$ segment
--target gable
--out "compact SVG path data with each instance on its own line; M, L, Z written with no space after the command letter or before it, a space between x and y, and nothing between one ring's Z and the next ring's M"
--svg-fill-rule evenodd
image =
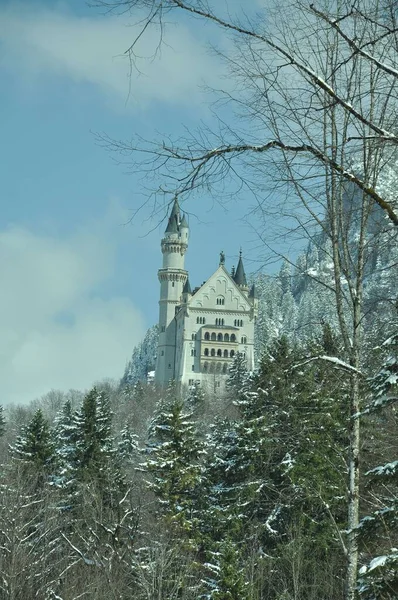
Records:
M226 270L222 265L217 270L200 288L189 301L190 308L200 308L210 310L215 310L250 311L251 307L246 297L232 279Z

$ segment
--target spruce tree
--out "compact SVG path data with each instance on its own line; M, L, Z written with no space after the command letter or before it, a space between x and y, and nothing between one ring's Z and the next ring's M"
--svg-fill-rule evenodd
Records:
M396 451L387 462L369 470L367 474L368 484L372 492L372 504L377 506L375 511L361 520L358 529L358 534L363 550L363 554L367 560L360 570L358 584L360 597L364 600L394 600L398 595L398 550L396 542L398 538L398 457ZM392 421L392 431L393 441L388 443L388 448L396 447L396 440L397 418L394 406L398 399L398 334L394 334L383 344L384 356L381 367L375 375L369 380L373 397L371 402L364 412L371 417L376 418L379 428L382 421L382 415L388 412Z
M38 409L26 427L23 427L14 444L10 446L10 450L12 458L21 462L25 467L26 473L36 475L40 481L44 481L52 472L55 464L54 441L49 425L40 408Z
M0 437L4 435L6 427L6 423L4 415L4 410L2 405L0 405Z
M228 539L219 544L217 552L212 553L212 561L206 565L212 573L212 577L208 579L208 585L210 588L210 592L207 597L211 600L250 600L249 596L248 587L243 570L239 553L235 544Z
M203 445L199 439L191 413L185 413L182 400L168 398L159 402L155 416L150 427L148 445L146 451L148 457L143 467L152 476L148 484L158 498L163 512L171 523L175 523L191 537L195 528L198 499L200 495L201 469L200 461L203 451Z

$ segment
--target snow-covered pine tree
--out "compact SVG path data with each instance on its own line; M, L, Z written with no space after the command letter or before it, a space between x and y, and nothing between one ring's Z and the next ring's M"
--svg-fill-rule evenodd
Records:
M360 569L358 583L359 595L362 600L395 600L398 595L398 457L396 451L389 461L372 469L367 473L368 483L372 490L372 502L377 508L373 513L361 519L358 529L358 533L367 561ZM397 415L395 406L398 401L398 334L393 334L383 345L385 356L381 367L370 381L373 396L372 401L364 412L368 415L376 415L388 411L393 422L393 438L396 443ZM389 444L388 448L393 448L394 444Z
M205 409L205 403L206 399L204 391L202 386L198 382L194 382L194 384L189 387L187 396L185 401L188 411L192 411L196 415L202 415Z
M38 409L29 423L25 426L17 437L14 443L10 446L10 452L13 459L21 464L24 472L35 479L39 485L43 485L54 471L55 461L55 453L54 440L48 422L44 417L41 409Z
M158 326L156 325L148 329L142 342L135 347L132 353L132 356L125 369L125 371L120 383L122 387L133 385L139 381L147 382L147 378L148 372L153 371L155 368L158 339Z
M6 427L6 423L4 415L4 410L2 405L0 405L0 437L4 435Z
M55 444L55 448L57 459L57 474L54 480L55 485L63 489L69 488L74 482L76 467L76 446L78 439L78 434L74 417L74 413L70 399L65 402L65 403L55 420L54 438ZM69 504L66 501L66 506Z
M239 396L244 393L246 387L250 387L246 358L242 352L237 352L234 357L229 369L226 384L227 390L229 390L231 396L234 396L235 400Z
M191 413L184 412L183 402L178 399L168 399L160 401L153 420L150 426L148 444L146 451L147 457L143 467L151 476L148 485L158 498L163 512L170 523L177 524L179 529L186 532L190 540L195 537L194 533L197 519L197 509L201 494L200 487L202 474L201 459L203 452L203 445L199 438L193 418Z
M205 581L209 590L204 596L207 600L251 600L247 582L245 577L245 573L242 567L242 561L236 544L227 538L217 545L217 551L210 553L210 562L206 563L205 567L209 570L211 574Z

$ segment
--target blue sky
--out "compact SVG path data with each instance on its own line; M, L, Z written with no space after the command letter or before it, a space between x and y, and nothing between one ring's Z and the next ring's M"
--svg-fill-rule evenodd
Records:
M184 127L193 128L211 120L208 95L203 91L203 84L218 87L223 67L206 48L205 39L218 42L216 32L195 22L169 25L161 55L153 60L143 59L129 81L129 64L123 55L136 29L131 18L106 15L78 0L30 2L0 0L0 117L1 131L0 160L1 185L0 238L0 398L2 403L27 402L54 388L65 390L70 388L87 389L96 379L120 377L133 348L149 326L157 321L159 287L156 273L161 263L160 243L164 213L152 218L149 204L130 222L134 210L142 204L145 181L138 173L127 173L96 141L94 132L104 132L113 138L128 139L133 133L152 139L169 132L176 136ZM235 261L242 245L248 272L260 266L257 235L242 221L247 210L244 195L226 211L204 194L185 206L190 214L191 241L186 260L192 286L201 283L216 269L220 250L224 250L230 267ZM151 56L158 35L151 31L139 49L143 57Z

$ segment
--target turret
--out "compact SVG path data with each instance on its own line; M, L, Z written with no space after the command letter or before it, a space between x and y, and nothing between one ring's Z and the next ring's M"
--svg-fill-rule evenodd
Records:
M248 295L248 299L256 312L258 309L258 295L256 287L254 283L251 287Z
M180 304L184 286L187 280L188 274L184 267L185 255L188 246L189 228L185 217L181 218L180 207L177 199L175 199L168 220L167 226L161 244L163 259L162 267L158 272L158 277L161 285L159 305L159 338L156 369L155 377L157 382L165 386L169 380L174 378L175 349L175 319L176 309Z
M184 285L182 293L182 303L186 304L189 300L192 295L191 287L190 284L188 276L187 278Z
M242 252L240 249L239 258L239 259L237 267L233 277L235 282L240 288L243 292L248 292L248 288L246 276L243 264L242 256Z
M189 227L185 214L183 214L182 219L180 223L180 234L182 242L188 245L189 239Z

